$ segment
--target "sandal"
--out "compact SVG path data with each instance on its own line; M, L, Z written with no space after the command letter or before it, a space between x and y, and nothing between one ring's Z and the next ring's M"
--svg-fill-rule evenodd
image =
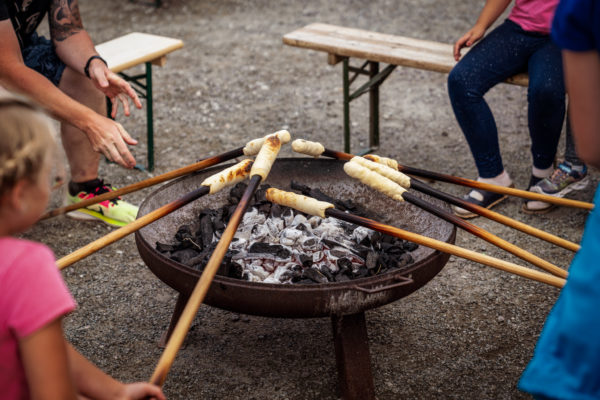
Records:
M507 198L507 195L487 191L478 189L472 189L467 195L463 196L463 199L468 202L485 208L490 209ZM454 214L464 219L470 219L479 216L479 215L470 211L453 205L453 210ZM514 185L509 186L514 188Z

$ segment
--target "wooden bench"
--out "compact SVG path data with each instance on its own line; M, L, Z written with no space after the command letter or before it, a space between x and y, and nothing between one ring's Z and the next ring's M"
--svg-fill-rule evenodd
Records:
M453 57L453 45L449 44L392 35L319 23L313 23L283 36L283 44L326 52L328 62L331 66L343 61L344 131L344 151L350 153L350 102L369 91L370 120L369 125L369 148L360 152L362 154L376 150L379 145L379 87L397 66L401 66L446 73L450 71L456 63ZM510 78L505 82L523 86L528 86L528 75L523 73ZM350 94L350 86L359 75L368 75L368 81ZM365 60L361 67L350 66L349 58L356 58ZM380 71L379 63L388 63L386 67ZM350 78L350 71L355 74Z
M153 114L152 65L156 65L161 67L165 65L167 55L183 46L183 42L178 39L143 33L133 32L95 46L97 51L107 62L108 66L113 72L117 73L132 84L132 86L141 98L146 99L147 125L147 169L152 171L154 167ZM145 63L145 73L129 76L123 71ZM108 113L110 116L110 101Z

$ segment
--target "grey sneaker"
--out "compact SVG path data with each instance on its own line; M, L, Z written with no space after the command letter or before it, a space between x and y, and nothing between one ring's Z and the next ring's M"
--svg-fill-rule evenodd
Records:
M589 181L587 174L587 168L584 164L582 171L573 170L572 166L566 162L561 162L550 177L541 180L534 185L530 186L529 190L533 192L559 197L563 197L574 190L581 190L585 188ZM553 208L553 204L534 200L526 202L523 206L523 211L530 213L543 213L548 211Z

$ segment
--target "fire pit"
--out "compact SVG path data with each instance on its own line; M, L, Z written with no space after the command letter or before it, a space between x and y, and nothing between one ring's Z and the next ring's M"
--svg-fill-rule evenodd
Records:
M421 246L411 254L415 261L403 270L348 281L308 285L287 285L252 282L216 275L205 300L206 304L234 312L261 316L290 318L331 317L341 390L344 398L374 398L364 311L390 303L408 295L428 282L443 268L450 256ZM353 180L345 174L340 161L298 158L294 159L277 159L265 184L289 190L291 181L317 188L333 197L344 199L349 198L373 212L379 221L434 238L453 243L455 238L455 227L409 204L397 202ZM214 195L207 196L143 228L136 233L136 244L143 260L158 278L180 293L166 338L174 327L199 277L201 272L169 259L155 250L156 242L169 242L181 224L189 223L201 209L220 206L226 203L227 189ZM204 179L224 167L218 167L176 180L151 193L140 206L139 217L197 188ZM434 199L427 199L447 210L448 206Z

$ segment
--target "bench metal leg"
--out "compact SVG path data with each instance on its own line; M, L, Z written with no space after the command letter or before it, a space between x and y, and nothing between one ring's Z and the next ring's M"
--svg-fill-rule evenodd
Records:
M355 154L364 154L375 151L379 146L379 87L397 66L389 64L384 70L380 72L378 62L366 61L361 68L351 67L349 63L349 58L343 58L343 89L344 97L343 101L344 115L344 151L350 154L350 102L359 97L364 93L369 92L369 147ZM350 86L358 75L367 75L370 79L355 91L350 94ZM349 75L350 71L356 73L351 79ZM366 69L367 65L369 68L368 72Z
M154 168L154 150L153 131L153 101L152 78L152 66L151 62L145 62L145 73L137 75L130 76L122 72L118 73L122 78L131 83L133 88L141 99L146 99L147 129L147 170L151 172ZM111 106L109 101L108 104L108 115L110 115ZM135 167L139 169L143 169L143 167L137 166Z

